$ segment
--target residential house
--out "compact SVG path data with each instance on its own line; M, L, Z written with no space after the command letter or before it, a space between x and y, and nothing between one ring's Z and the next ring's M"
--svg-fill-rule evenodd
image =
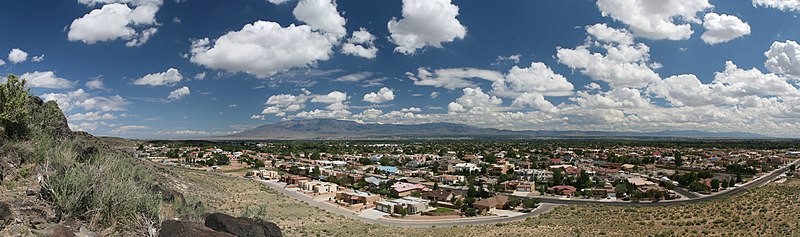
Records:
M559 186L554 186L547 189L548 192L555 194L568 196L572 196L576 193L577 189L573 186L567 185L557 185Z
M318 194L333 193L334 193L338 192L339 186L336 184L327 182L317 181L302 181L300 184L302 190Z
M391 200L383 201L379 201L375 203L376 205L375 209L384 212L392 214L397 212L398 208L405 209L408 215L412 215L427 211L430 207L429 205L430 201L424 199L412 197L403 197L403 198Z
M437 176L436 177L436 181L443 184L450 185L456 185L462 183L464 183L466 180L465 176L461 175L450 175L445 174Z
M302 181L306 181L310 179L307 177L296 175L285 175L280 178L280 181L285 183L288 185L299 185Z
M477 201L472 205L481 213L486 213L491 211L492 210L497 209L501 209L508 201L509 196L503 195L497 195L492 197L486 198Z
M452 190L436 189L438 190L433 190L426 192L422 194L422 198L433 201L442 202L449 202L454 198L459 199L463 196L459 194L451 191Z
M481 166L480 168L477 164L471 163L458 163L453 166L453 170L456 172L477 172L481 171Z
M260 177L261 179L268 180L273 180L280 179L280 177L279 172L276 171L260 170L256 173L256 176Z
M376 177L371 176L364 179L370 187L377 187L381 184L389 180L384 179L381 179Z
M403 182L397 182L390 187L390 192L394 195L399 197L403 197L408 196L414 191L424 192L429 190L428 188L421 184L415 184Z
M341 202L350 205L371 205L380 200L381 199L379 195L373 194L368 192L355 191L351 192L338 192L335 197L337 202Z
M379 166L378 169L379 171L391 174L393 174L399 171L400 170L396 167L392 166Z

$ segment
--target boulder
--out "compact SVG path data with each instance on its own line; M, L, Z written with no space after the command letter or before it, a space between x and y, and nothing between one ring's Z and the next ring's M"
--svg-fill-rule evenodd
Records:
M214 213L207 216L205 220L205 226L215 230L233 234L240 237L281 237L282 235L280 228L275 224L270 222L260 221L242 217L237 218L224 214L218 213Z
M4 229L7 225L14 221L14 216L10 206L8 203L0 203L0 230Z
M202 225L195 223L179 221L171 220L167 220L162 222L161 229L159 233L159 237L231 237L235 235L227 233L219 232Z
M73 237L77 236L75 234L70 228L60 224L56 224L48 227L43 231L44 236L47 237Z
M185 202L185 198L183 194L179 192L161 187L160 185L155 185L151 187L151 191L155 193L160 193L162 197L162 200L166 202L173 202L177 204L184 204Z

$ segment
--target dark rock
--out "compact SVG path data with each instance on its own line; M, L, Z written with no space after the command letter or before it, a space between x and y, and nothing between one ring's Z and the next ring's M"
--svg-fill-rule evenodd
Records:
M58 223L61 218L61 214L57 211L52 208L45 206L39 205L31 206L21 207L17 209L17 212L28 224L36 229L41 229L46 228L48 223Z
M55 224L48 227L44 230L44 236L49 237L75 237L75 233L69 228L65 226L59 224Z
M69 129L66 117L60 109L55 101L43 102L40 97L30 96L27 105L30 112L30 121L27 123L30 130L44 131L48 134L54 135L54 137L59 138L64 137L70 134L71 130Z
M83 225L79 220L69 217L65 218L64 217L64 221L61 224L70 228L73 232L77 232L80 231L81 227L83 227Z
M252 220L252 219L241 217L237 218L224 214L218 213L214 213L207 216L205 220L205 226L215 230L233 234L240 237L281 237L282 235L280 228L276 224L269 222Z
M159 237L230 237L234 235L228 233L220 232L214 230L202 225L196 223L186 222L171 220L167 220L162 222L161 229L159 233Z
M10 206L8 203L0 203L0 230L4 229L4 228L14 220L14 216Z
M174 202L177 204L184 204L185 202L185 198L183 194L179 192L172 190L166 189L162 187L159 185L155 185L151 187L151 191L155 193L160 193L162 196L162 200L166 202Z
M78 155L76 158L78 162L83 162L87 161L93 157L94 155L98 153L98 151L97 147L93 146L89 146L83 145L84 146L80 146L76 149L78 150Z

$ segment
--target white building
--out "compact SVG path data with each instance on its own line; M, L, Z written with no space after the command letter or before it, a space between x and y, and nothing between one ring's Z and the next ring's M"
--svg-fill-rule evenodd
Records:
M482 169L476 164L472 163L459 163L454 166L453 169L458 172L468 171L469 172L478 172Z

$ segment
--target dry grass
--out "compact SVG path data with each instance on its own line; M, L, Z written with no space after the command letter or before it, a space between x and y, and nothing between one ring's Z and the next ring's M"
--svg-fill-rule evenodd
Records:
M177 169L169 169L167 174L177 188L189 198L202 201L209 209L238 216L247 208L263 207L266 214L264 218L278 224L287 236L800 236L800 180L791 180L783 184L771 184L736 197L698 204L663 207L614 207L585 205L581 206L562 206L551 212L523 222L483 226L435 228L400 228L366 224L322 211L286 196L252 181L222 175Z

